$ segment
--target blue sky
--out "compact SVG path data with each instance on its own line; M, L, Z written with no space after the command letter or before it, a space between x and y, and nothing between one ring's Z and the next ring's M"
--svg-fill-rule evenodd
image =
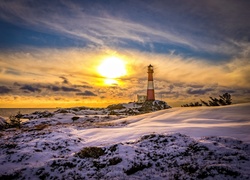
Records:
M1 2L1 36L1 48L13 48L25 45L39 47L53 47L57 48L72 47L85 47L90 45L99 46L125 48L129 47L144 51L164 53L171 51L187 56L201 57L205 59L224 60L237 55L241 52L242 43L248 43L250 34L248 19L250 15L249 11L250 3L246 1L174 1L70 1L25 1L5 1Z
M14 84L15 74L19 74L19 84L28 85L38 87L42 82L33 79L28 73L37 74L45 79L50 79L48 75L58 71L53 65L54 72L45 65L49 60L53 64L57 63L61 53L66 55L60 59L70 56L69 53L74 53L76 58L84 54L95 55L99 54L112 55L116 54L127 58L130 69L139 66L144 63L153 63L158 70L158 83L165 87L171 87L179 83L185 88L189 84L195 84L201 87L195 89L191 86L187 89L181 91L181 87L175 86L178 91L174 92L169 88L162 94L167 94L165 99L174 103L174 97L184 96L182 100L177 98L178 103L183 103L184 97L198 95L187 100L199 100L199 95L209 96L211 93L216 94L226 90L234 92L241 103L249 94L249 57L250 25L249 21L250 13L250 2L245 0L237 0L186 1L182 0L172 1L168 0L162 1L137 1L133 0L119 1L112 0L94 1L74 1L60 0L52 1L18 0L6 1L0 1L0 65L2 77L1 81L4 98L1 102L10 101L12 95L18 98L28 98L27 92L19 92ZM68 84L69 87L82 85L76 79L91 77L84 83L89 83L90 79L97 75L90 72L84 73L80 76L75 75L70 71L61 71L57 78L54 82L44 81L48 84L59 83L60 75L68 79L75 77L74 83ZM143 68L139 74L133 73L124 78L124 84L127 79L144 79ZM30 72L25 72L29 65L39 66L38 61L46 61L43 71L37 67ZM163 70L169 67L175 74L172 79L166 79ZM97 95L101 87L93 86L92 90L86 89L81 89L82 94L87 91ZM83 56L81 60L93 67L99 58L94 56L92 65L90 57L87 61ZM189 79L177 79L182 75L184 67ZM30 62L18 68L14 65L24 61ZM37 96L45 91L40 87L41 91L31 92ZM70 64L79 63L80 59L70 60ZM114 98L122 94L122 90L118 90ZM199 76L198 72L203 74L200 79L191 77ZM130 95L123 93L123 97L130 99ZM68 64L67 60L61 60L60 63ZM48 92L50 97L54 96L53 92ZM62 98L66 98L68 94L62 94ZM96 98L92 96L85 101ZM210 85L207 79L212 79ZM151 57L151 61L144 58ZM162 93L159 86L158 93ZM101 97L108 97L107 93ZM200 68L205 68L202 73ZM136 89L132 94L140 90ZM126 87L115 87L122 89ZM170 97L171 93L175 95ZM170 60L176 63L175 65Z

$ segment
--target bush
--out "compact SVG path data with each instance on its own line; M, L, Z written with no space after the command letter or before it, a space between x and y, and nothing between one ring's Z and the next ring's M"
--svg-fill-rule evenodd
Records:
M110 105L106 108L110 111L115 110L120 110L126 108L121 104L112 104L114 105Z
M124 171L127 175L130 175L135 173L139 171L141 171L146 168L148 168L152 166L152 164L148 163L149 164L145 164L139 163L141 164L134 163L130 168Z
M35 130L38 130L39 131L44 129L50 126L46 124L40 124L35 126Z
M188 104L181 105L181 107L191 107L202 106L202 104L198 102L194 102L193 104L192 102Z
M220 97L219 99L217 98L210 97L210 100L207 102L206 102L202 100L200 101L206 106L221 106L233 104L232 103L231 95L229 93L225 93L225 94L218 96Z
M54 112L58 113L68 113L68 110L64 109L58 109L58 110Z
M105 154L105 150L101 149L103 148L97 147L86 147L84 148L79 152L75 155L81 158L89 158L87 157L94 158L98 158L103 155Z
M18 115L11 115L9 118L10 122L9 127L14 127L21 128L21 119L19 119L23 116L22 115L20 112L20 111L16 114Z
M118 113L113 110L112 110L107 114L110 115L118 115L120 113Z
M118 157L114 157L110 159L109 160L109 165L115 165L121 162L122 160L122 158Z
M81 117L75 116L73 117L72 118L73 123L74 122L80 118Z

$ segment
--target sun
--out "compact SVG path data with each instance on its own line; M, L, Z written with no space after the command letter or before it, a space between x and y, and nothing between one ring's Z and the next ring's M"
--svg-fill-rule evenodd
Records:
M104 59L102 63L98 66L98 72L103 76L110 79L117 78L121 77L122 76L126 75L126 69L125 62L121 59L117 57L110 57L105 59Z

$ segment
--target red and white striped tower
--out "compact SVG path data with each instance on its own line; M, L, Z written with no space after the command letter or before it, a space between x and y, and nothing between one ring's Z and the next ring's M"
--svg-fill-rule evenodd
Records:
M147 95L147 101L154 101L155 99L154 87L153 78L153 71L154 73L153 68L153 66L150 64L148 67L148 80Z

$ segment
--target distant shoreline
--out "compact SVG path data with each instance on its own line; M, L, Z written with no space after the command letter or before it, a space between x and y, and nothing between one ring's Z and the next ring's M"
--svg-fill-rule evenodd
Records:
M0 116L6 119L7 117L8 119L10 115L15 115L20 111L21 114L27 114L32 113L36 111L47 111L52 112L60 108L0 108Z

